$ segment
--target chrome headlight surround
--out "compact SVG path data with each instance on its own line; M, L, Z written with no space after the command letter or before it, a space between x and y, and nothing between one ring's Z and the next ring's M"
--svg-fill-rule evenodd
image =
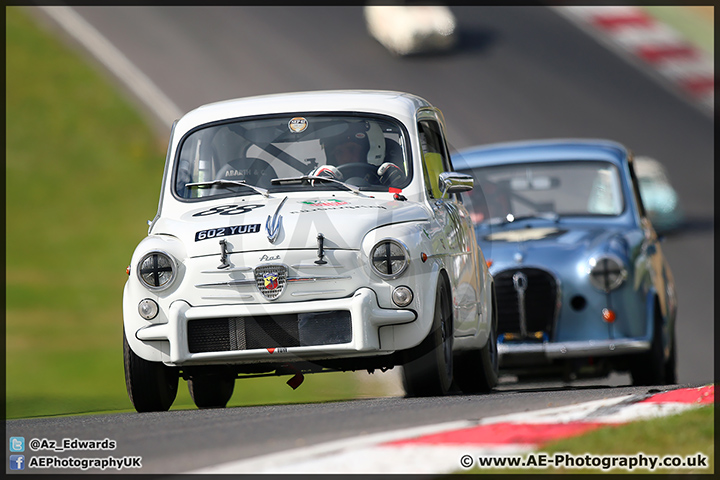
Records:
M173 282L176 277L177 271L177 264L174 258L167 253L159 250L154 250L145 254L138 263L137 270L137 276L143 286L153 291L160 291L169 287Z
M376 243L374 247L370 250L369 260L372 271L381 278L386 279L395 279L399 277L406 271L409 264L410 255L407 246L398 240L390 238L385 238Z
M603 254L597 257L593 257L589 261L590 268L588 272L590 283L597 289L607 293L621 286L627 277L627 271L622 260L615 256Z

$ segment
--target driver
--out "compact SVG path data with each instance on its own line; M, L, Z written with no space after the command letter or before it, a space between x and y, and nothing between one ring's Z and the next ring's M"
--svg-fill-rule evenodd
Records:
M386 151L386 141L381 129L375 122L366 122L351 123L345 132L335 136L322 139L321 144L326 153L327 164L314 170L311 174L328 176L337 180L344 180L344 176L338 167L352 164L365 165L368 169L361 180L358 176L354 179L361 183L389 185L405 179L404 173L393 163L383 163Z
M326 176L343 182L344 176L337 167L345 165L361 163L366 164L367 155L370 148L367 133L367 126L365 122L350 124L348 129L341 134L331 137L321 139L321 145L325 152L327 163L313 170L309 175Z
M338 166L354 163L366 163L367 159L367 155L370 148L367 132L368 129L365 122L352 124L343 134L321 140L326 155L328 164Z

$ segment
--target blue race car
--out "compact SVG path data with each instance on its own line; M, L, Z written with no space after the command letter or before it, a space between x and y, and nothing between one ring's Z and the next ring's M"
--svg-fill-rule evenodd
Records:
M486 145L461 151L452 159L456 170L474 176L476 189L462 194L475 226L477 238L495 281L499 321L498 340L500 368L521 378L556 377L568 380L585 377L603 377L614 371L629 371L634 385L656 385L676 383L676 356L675 327L677 301L672 273L662 251L658 237L644 209L630 151L620 144L605 140L540 140Z

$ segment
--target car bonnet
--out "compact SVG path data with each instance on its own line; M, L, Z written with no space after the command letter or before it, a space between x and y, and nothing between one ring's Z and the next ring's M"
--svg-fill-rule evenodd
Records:
M255 194L245 199L229 198L193 205L178 218L163 217L154 225L152 233L171 235L182 240L190 257L217 254L219 241L225 239L229 250L233 252L307 248L316 249L318 244L318 234L323 233L325 249L359 249L363 237L368 231L381 226L411 221L427 221L428 212L418 204L392 200L329 194L311 197L275 195L268 199Z

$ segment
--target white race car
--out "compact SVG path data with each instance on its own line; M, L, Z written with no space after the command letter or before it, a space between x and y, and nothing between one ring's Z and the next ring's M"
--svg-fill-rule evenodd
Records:
M369 5L364 7L364 16L367 29L370 34L391 53L398 56L446 51L451 49L457 44L456 21L454 16L448 7L436 5Z
M496 385L498 363L493 281L475 237L473 225L458 193L472 188L472 177L454 172L446 143L442 113L423 99L406 93L374 91L326 91L252 97L210 104L191 111L173 124L157 214L132 257L123 297L125 374L129 396L137 411L161 411L171 408L181 378L187 380L192 397L199 408L224 407L231 397L236 379L245 375L294 375L288 383L295 388L305 372L387 369L402 364L405 390L411 396L442 395L456 387L465 392L487 392Z

